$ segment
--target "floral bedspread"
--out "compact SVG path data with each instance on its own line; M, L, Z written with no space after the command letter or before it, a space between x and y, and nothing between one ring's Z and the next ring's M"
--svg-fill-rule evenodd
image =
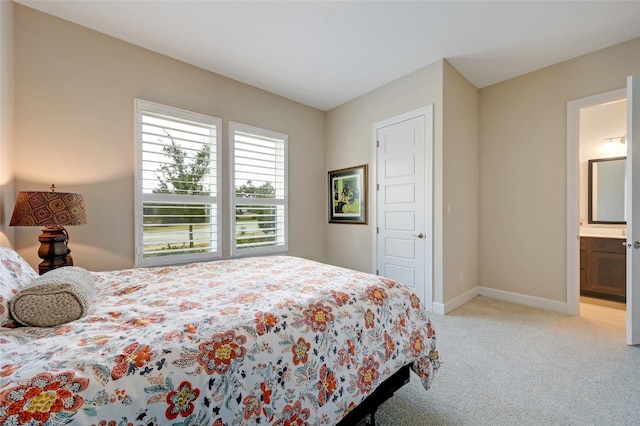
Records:
M87 317L55 328L0 328L0 425L30 424L129 425L334 425L398 368L413 361L413 368L427 390L439 365L435 334L418 297L407 288L388 279L293 257L282 256L213 261L173 267L146 268L94 273L97 293Z

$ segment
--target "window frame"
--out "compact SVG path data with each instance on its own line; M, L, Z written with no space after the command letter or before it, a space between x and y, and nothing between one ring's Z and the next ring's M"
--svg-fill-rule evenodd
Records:
M137 98L134 100L135 122L134 134L135 190L135 217L134 221L135 237L135 267L144 267L179 264L222 258L222 224L223 220L222 197L223 192L222 181L222 145L221 141L222 125L222 120L216 117L159 104ZM143 113L148 111L150 113L160 114L178 120L185 120L209 126L215 126L215 169L216 173L215 182L216 188L215 195L211 196L164 194L143 194L143 155L142 122ZM211 205L215 212L217 221L216 226L215 251L207 251L203 253L174 254L164 256L144 257L144 211L143 207L145 202L153 202L159 200L171 202L205 204ZM204 197L207 202L200 202Z
M286 134L257 127L231 121L228 125L229 157L229 173L227 174L229 181L227 187L230 191L230 206L227 217L230 222L231 250L231 257L242 257L258 255L279 254L287 254L289 244L288 221L289 217L288 202L289 183L288 178L288 135ZM282 199L277 198L271 199L264 199L259 203L255 202L255 204L267 204L277 206L283 206L284 210L284 243L280 245L279 244L267 246L248 248L238 248L236 244L236 207L240 199L236 197L236 190L235 173L236 169L235 152L235 135L238 130L244 133L253 134L259 137L282 140L283 144L284 157L283 162L284 194Z

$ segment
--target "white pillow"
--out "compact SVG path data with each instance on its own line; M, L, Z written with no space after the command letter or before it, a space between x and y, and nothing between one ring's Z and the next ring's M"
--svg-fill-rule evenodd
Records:
M10 317L9 302L22 288L30 284L34 279L38 277L38 273L15 251L6 247L0 247L0 326L4 326L12 322L12 318Z

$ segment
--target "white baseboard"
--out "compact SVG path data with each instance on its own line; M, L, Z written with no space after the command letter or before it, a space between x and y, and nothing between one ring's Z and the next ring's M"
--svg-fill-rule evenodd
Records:
M445 314L444 308L444 304L435 302L432 305L432 310L431 312L436 314L443 315Z
M483 296L490 297L496 299L520 304L536 308L563 313L567 313L567 303L563 302L526 295L500 290L484 287L479 287L479 294Z
M450 312L466 303L475 297L479 295L509 302L516 303L536 308L563 313L567 313L567 303L516 293L479 286L476 287L456 297L450 301L445 303L433 302L433 312L437 314L445 315Z
M433 303L433 307L434 313L444 315L463 305L475 297L480 294L479 291L479 287L476 287L458 296L452 300L444 304L440 303Z

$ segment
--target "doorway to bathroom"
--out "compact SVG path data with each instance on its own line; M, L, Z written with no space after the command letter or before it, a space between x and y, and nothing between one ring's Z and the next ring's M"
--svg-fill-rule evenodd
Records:
M627 96L625 88L568 103L568 129L575 129L574 142L577 146L577 161L576 180L579 186L570 194L577 198L578 244L574 245L568 243L568 248L574 246L576 252L567 254L578 258L579 271L578 284L575 289L579 296L567 294L568 305L573 297L579 304L573 313L624 328L626 323L626 265L625 170L627 150ZM572 153L568 148L568 160Z

